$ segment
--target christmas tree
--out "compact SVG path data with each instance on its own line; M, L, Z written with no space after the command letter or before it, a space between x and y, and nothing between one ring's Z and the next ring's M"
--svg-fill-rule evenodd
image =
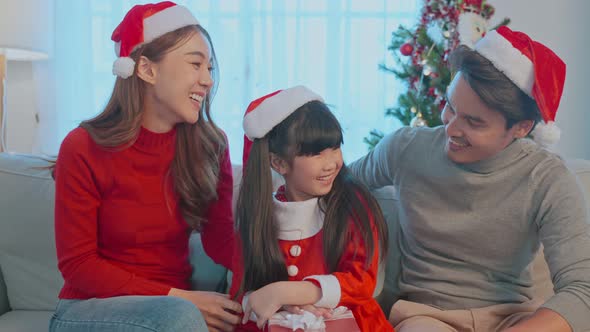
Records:
M448 57L451 51L460 44L472 47L488 30L488 21L494 13L494 8L483 0L425 0L420 19L417 25L412 29L401 26L392 34L392 40L389 49L399 67L391 68L381 64L381 69L394 75L407 84L407 92L400 94L397 106L387 109L385 115L397 118L403 125L418 126L436 126L441 124L440 114L445 104L444 96L447 88L451 81L451 73L448 67ZM374 129L364 140L372 149L385 134ZM509 19L504 19L498 26L509 24Z

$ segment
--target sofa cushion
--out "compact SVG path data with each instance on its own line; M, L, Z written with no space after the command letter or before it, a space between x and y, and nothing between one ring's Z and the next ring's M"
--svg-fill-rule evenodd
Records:
M387 255L380 267L377 285L374 294L377 298L382 308L390 308L397 299L399 294L398 280L401 266L401 258L398 239L399 233L398 210L398 200L394 186L387 186L382 188L372 191L373 196L377 199L388 227L388 232L389 246Z
M192 269L191 284L191 288L203 291L208 291L225 292L227 287L227 279L226 281L227 270L221 265L216 264L205 252L201 240L201 235L198 233L193 233L190 238L190 261Z
M578 159L571 159L566 161L567 166L576 174L581 185L584 190L586 197L586 201L590 207L590 161L586 160Z
M57 269L56 252L54 241L53 207L54 203L54 184L49 171L41 168L48 165L47 161L39 157L6 153L0 153L0 188L11 191L9 195L4 195L0 201L0 264L7 289L7 293L10 306L13 310L53 310L57 302L57 295L63 284L63 280Z
M29 311L15 310L17 311L12 311L0 316L0 331L13 332L34 332L47 331L53 311Z

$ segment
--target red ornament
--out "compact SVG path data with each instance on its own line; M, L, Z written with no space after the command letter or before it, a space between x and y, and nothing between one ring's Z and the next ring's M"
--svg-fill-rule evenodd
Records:
M464 3L462 3L466 6L471 6L475 7L480 8L482 7L483 1L481 0L464 0Z
M400 47L400 51L402 55L407 56L411 55L414 49L413 45L412 45L409 43L405 43Z

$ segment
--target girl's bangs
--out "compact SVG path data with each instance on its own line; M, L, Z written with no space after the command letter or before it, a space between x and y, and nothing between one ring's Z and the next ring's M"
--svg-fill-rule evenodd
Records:
M294 127L292 132L293 142L296 148L295 153L296 156L303 156L316 155L326 149L338 149L343 143L342 130L337 120L327 107L322 104L310 103L310 110L302 121L298 123L299 125ZM320 109L316 109L316 105L320 106Z

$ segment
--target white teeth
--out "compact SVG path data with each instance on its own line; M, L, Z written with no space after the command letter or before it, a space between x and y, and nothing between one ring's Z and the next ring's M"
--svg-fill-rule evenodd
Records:
M458 146L463 147L467 146L467 144L466 143L462 143L454 140L455 139L449 138L449 141L454 144Z
M203 101L203 97L200 95L193 93L189 96L189 97L194 100L200 103Z

